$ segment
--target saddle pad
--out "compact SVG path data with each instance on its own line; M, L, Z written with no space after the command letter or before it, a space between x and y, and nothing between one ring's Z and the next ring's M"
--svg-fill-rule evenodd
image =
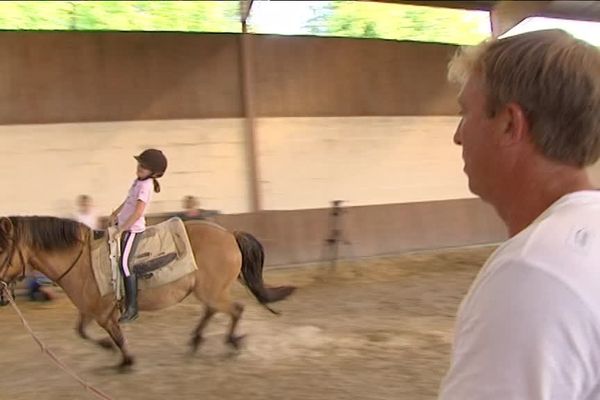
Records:
M148 264L155 260L169 260L165 265L153 271L150 277L138 279L138 289L143 290L158 287L175 281L197 270L197 266L193 254L190 242L182 220L175 217L159 224L148 227L141 235L137 242L137 247L131 263L134 266ZM101 294L103 296L114 292L116 282L113 276L111 265L111 257L116 257L110 253L110 235L106 234L101 238L91 241L91 258L93 271ZM174 257L164 257L173 254L177 255Z

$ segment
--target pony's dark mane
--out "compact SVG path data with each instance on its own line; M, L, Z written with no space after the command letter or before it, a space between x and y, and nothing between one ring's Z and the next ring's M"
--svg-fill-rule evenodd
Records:
M15 237L20 241L30 246L35 249L44 251L61 250L70 248L82 241L81 224L73 220L42 216L14 216L9 218L13 226Z

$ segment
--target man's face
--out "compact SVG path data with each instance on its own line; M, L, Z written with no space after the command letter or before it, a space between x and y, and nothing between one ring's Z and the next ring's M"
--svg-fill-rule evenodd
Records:
M472 192L485 200L489 198L497 188L497 183L501 169L501 150L497 139L501 131L501 125L497 117L490 117L487 111L487 102L483 80L477 75L473 75L468 79L459 96L459 101L462 117L454 136L454 142L462 147L462 152L464 163L464 170L468 178L469 188Z

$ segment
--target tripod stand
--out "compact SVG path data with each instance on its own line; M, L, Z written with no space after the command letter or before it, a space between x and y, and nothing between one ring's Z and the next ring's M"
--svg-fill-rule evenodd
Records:
M325 240L322 260L328 260L331 264L332 269L336 267L337 262L339 258L340 243L351 247L351 243L344 235L342 227L342 215L346 212L340 205L344 202L340 200L335 200L331 202L332 207L330 213L330 232L328 236Z

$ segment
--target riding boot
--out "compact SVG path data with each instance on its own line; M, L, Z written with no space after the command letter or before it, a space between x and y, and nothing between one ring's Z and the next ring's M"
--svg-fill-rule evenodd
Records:
M137 276L133 274L129 276L124 276L124 281L126 300L126 311L118 321L124 323L134 321L138 316L137 291Z

